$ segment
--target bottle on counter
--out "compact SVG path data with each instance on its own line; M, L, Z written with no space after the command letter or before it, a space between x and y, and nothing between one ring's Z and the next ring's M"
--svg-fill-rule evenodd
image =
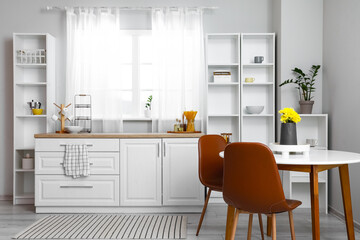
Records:
M22 160L22 169L34 169L34 159L30 157L30 155L28 152Z
M178 132L180 127L179 123L179 119L176 119L176 123L174 125L174 132Z

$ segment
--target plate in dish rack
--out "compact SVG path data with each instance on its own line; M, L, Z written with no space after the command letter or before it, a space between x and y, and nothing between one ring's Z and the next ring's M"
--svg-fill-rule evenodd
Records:
M302 153L305 156L309 156L310 146L310 144L298 145L282 145L278 143L271 143L270 142L269 147L274 153L281 153L282 155L282 157L289 157L290 152L298 153Z

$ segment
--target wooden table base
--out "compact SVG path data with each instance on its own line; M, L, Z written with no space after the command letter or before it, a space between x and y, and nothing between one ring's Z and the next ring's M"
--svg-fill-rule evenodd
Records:
M279 170L281 170L307 172L310 174L310 187L312 226L312 240L320 240L319 200L318 175L319 172L327 170L338 167L340 176L342 194L345 216L347 231L347 235L349 240L355 240L355 236L353 219L351 198L350 183L349 176L348 163L343 165L278 165ZM267 235L271 237L271 227L272 225L270 216L267 219Z

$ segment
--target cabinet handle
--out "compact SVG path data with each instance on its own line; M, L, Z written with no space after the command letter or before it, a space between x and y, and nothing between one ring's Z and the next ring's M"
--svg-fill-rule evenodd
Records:
M160 158L160 143L158 143L157 145L158 149L157 147L158 154L158 158Z
M83 144L86 145L89 147L92 147L94 145L92 144ZM60 146L66 146L68 144L60 144ZM80 145L82 145L81 143Z
M166 157L166 143L164 141L164 157Z
M90 166L94 165L92 164L94 163L89 163ZM65 163L60 163L60 165L63 165Z
M93 186L68 186L64 185L66 186L60 186L60 188L93 188Z

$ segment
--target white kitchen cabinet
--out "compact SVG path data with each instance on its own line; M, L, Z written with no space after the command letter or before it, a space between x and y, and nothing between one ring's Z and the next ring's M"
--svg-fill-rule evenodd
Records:
M198 139L163 139L163 206L188 205L203 205L204 201L204 186L200 183L198 175Z
M120 183L120 206L161 206L162 203L161 198L161 153L161 139L120 139Z

